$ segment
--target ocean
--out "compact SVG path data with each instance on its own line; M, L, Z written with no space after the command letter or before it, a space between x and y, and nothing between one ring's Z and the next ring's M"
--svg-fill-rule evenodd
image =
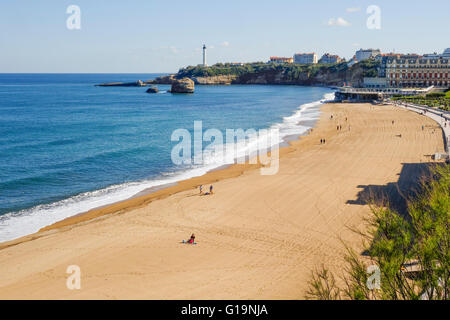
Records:
M166 92L170 86L158 85L161 92L157 94L146 94L146 88L130 87L94 87L95 84L109 82L127 82L153 79L161 74L0 74L0 241L6 241L36 232L41 228L66 218L100 206L127 199L147 189L172 183L203 174L224 164L211 159L205 164L194 164L175 165L171 159L171 151L177 143L171 140L172 133L178 129L185 129L193 133L194 121L202 121L203 130L217 129L225 133L226 129L258 129L279 128L281 138L304 134L320 116L319 108L321 100L333 98L332 89L316 87L243 85L223 86L197 86L195 94L187 95L174 95ZM242 141L236 141L237 146L245 146Z

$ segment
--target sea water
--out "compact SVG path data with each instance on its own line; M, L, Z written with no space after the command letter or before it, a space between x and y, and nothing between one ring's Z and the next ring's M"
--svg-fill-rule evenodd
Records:
M195 94L168 94L169 86L159 85L160 94L146 94L146 88L134 87L96 87L95 84L109 82L127 82L153 79L160 74L0 74L0 241L6 241L38 231L42 227L94 208L127 199L145 190L201 175L224 164L211 158L204 164L176 166L171 159L171 150L178 143L171 141L171 134L178 129L186 129L192 133L195 121L202 121L203 130L218 129L224 133L228 129L279 129L281 139L290 136L303 134L314 125L320 114L319 108L321 101L333 98L332 89L316 87L243 85L223 86L197 86Z

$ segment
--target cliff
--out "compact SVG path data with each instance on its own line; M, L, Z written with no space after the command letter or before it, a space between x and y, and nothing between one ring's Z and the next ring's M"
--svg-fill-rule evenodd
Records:
M204 85L255 84L278 85L337 86L341 86L345 83L349 83L353 86L361 86L363 82L363 78L369 76L376 76L378 63L372 60L367 60L349 67L346 63L323 65L270 64L258 63L236 66L224 64L219 64L209 67L188 67L180 70L177 74L158 78L147 83L160 84L171 84L174 79L189 78L193 80L195 84Z

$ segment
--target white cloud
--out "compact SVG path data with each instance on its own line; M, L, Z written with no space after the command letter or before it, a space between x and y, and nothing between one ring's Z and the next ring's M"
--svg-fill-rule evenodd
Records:
M361 11L361 8L359 7L349 7L351 8L347 8L346 11L349 13L353 13Z
M225 42L221 43L221 46L226 47L228 47L230 45L228 41L223 41Z
M328 22L328 26L346 27L350 26L351 24L343 18L339 17L340 18L330 18Z

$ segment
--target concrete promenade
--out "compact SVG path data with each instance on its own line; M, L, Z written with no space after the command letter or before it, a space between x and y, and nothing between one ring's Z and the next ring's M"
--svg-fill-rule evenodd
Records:
M396 106L400 107L423 114L439 123L442 128L445 141L446 154L449 154L450 134L450 112L446 111L439 110L424 106L421 106L409 103L399 102L390 102L390 104Z

